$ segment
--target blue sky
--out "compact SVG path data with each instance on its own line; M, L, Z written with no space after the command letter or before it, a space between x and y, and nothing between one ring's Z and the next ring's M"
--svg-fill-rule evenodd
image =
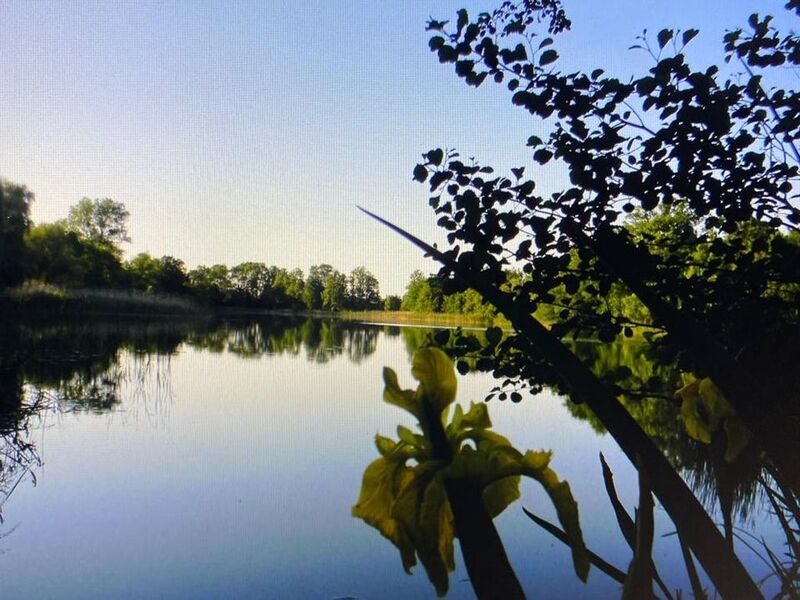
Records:
M60 218L82 197L111 197L126 204L131 214L128 256L143 251L180 257L189 265L254 261L305 269L325 261L346 272L362 264L378 276L384 293L401 293L412 269L435 270L417 250L355 210L357 202L432 241L442 241L423 186L411 182L411 172L421 153L433 147L454 147L500 169L531 163L525 140L548 129L512 105L504 88L488 84L478 90L466 86L427 49L426 18L451 18L462 5L474 12L495 8L501 0L490 2L207 2L9 2L0 4L0 71L0 176L28 186L37 195L32 217L39 223ZM565 67L602 68L622 78L652 65L644 53L626 50L645 26L653 33L664 26L701 29L690 48L689 57L696 66L720 62L723 31L744 23L753 10L780 15L784 1L658 0L563 1L574 28L557 41ZM558 187L558 172L540 174L540 187Z

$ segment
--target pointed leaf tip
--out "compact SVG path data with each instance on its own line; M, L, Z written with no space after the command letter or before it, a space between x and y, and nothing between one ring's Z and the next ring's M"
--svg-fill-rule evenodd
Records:
M437 348L423 348L415 353L412 366L412 374L420 382L424 395L437 411L441 412L454 401L457 388L457 383L453 363L445 353Z

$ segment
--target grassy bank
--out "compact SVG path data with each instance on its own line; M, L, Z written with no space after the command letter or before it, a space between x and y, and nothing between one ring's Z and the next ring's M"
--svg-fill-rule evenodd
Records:
M508 325L507 321L501 317L488 318L472 315L440 313L418 313L402 311L342 311L336 315L343 320L392 324L453 327L457 326L468 327L488 327L493 325L504 328Z
M153 295L135 291L85 289L81 290L67 290L49 285L35 284L20 287L0 294L0 309L4 315L63 316L87 314L146 316L169 315L190 315L195 316L209 313L208 309L188 299L172 296Z
M493 325L506 329L510 326L502 316L489 318L473 315L442 313L419 313L404 311L344 311L336 312L313 310L312 311L239 307L208 307L184 297L149 294L132 290L105 290L91 289L69 290L45 284L28 284L0 294L0 312L7 317L65 317L87 315L154 316L186 316L215 315L233 317L247 317L272 316L302 318L332 318L355 322L365 322L386 324L453 327L488 327Z

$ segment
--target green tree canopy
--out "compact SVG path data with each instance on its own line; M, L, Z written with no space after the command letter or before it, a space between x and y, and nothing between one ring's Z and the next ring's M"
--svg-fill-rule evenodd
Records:
M124 265L131 279L130 284L136 289L152 293L178 294L185 291L186 279L186 270L182 261L170 256L163 256L159 260L146 253L140 253Z
M77 233L94 242L114 246L121 243L130 241L127 229L127 221L130 215L123 203L114 201L110 198L99 198L91 199L85 196L75 206L71 207L66 221L68 229Z
M533 115L548 138L528 137L535 169L517 166L506 175L450 149L432 148L415 168L412 177L429 185L430 203L447 233L448 248L440 251L414 238L414 242L444 265L438 276L443 280L455 279L459 288L474 287L503 311L517 330L479 362L507 382L537 389L552 382L592 409L631 460L652 478L653 490L723 596L759 597L759 590L682 481L619 401L620 388L605 386L563 341L588 335L610 343L630 325L630 317L607 300L615 285L637 298L653 320L646 338L661 364L675 364L715 389L755 438L787 497L800 497L800 464L796 459L796 440L800 438L800 373L799 252L793 241L800 228L800 149L800 93L796 87L777 88L767 84L770 69L800 67L800 35L777 30L771 16L751 15L746 28L727 32L723 39L725 58L735 68L691 67L683 50L700 32L663 29L653 37L640 36L633 47L652 56L652 68L623 82L601 68L587 71L560 68L558 34L571 26L558 0L504 1L498 9L472 17L462 9L452 21L429 21L431 50L471 87L494 81L507 87L513 104ZM560 307L549 330L532 318L541 304L552 305L558 297ZM536 188L556 168L562 188L542 196ZM680 204L691 213L692 227L668 227ZM656 222L656 232L624 218L639 210ZM507 270L520 267L527 276L518 286L508 286ZM800 16L800 1L789 0L784 7Z
M25 275L24 262L24 237L31 224L29 215L34 196L25 186L18 185L4 179L0 179L0 289L20 282Z
M53 284L72 288L89 287L106 287L120 285L124 277L124 271L117 253L107 246L96 244L68 229L61 223L36 225L26 233L25 242L27 247L29 276Z
M257 262L244 262L230 269L230 277L237 297L241 300L250 303L255 303L259 301L266 295L274 277L274 272L263 263Z
M357 310L372 310L380 308L381 302L378 280L364 266L359 266L352 271L349 278L347 294L349 308Z
M201 265L187 273L187 281L189 290L197 297L215 304L223 304L231 299L233 291L233 285L229 276L229 270L225 265L217 264L210 267Z
M345 307L347 296L347 276L334 269L332 272L327 275L324 281L324 286L321 295L322 307L326 310L336 311L341 310Z
M325 281L328 276L332 274L334 270L332 266L327 264L313 265L310 269L305 282L303 294L303 299L307 308L310 310L322 308L322 292L325 286Z
M434 277L425 276L421 271L415 270L411 275L402 302L402 309L408 311L426 313L439 312L441 309L443 293L439 281Z

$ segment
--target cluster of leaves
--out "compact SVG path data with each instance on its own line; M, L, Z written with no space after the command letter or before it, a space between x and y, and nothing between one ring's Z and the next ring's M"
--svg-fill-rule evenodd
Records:
M519 497L520 476L531 477L541 484L552 500L561 523L570 540L576 572L584 581L588 575L589 565L578 520L578 510L567 483L560 481L549 465L551 453L546 451L519 453L506 438L490 430L491 424L486 405L472 403L467 411L456 405L448 422L448 407L454 402L457 383L452 363L442 351L434 348L425 348L414 354L412 373L420 383L416 390L401 390L395 371L384 368L384 400L409 412L419 421L420 434L399 425L397 441L378 435L376 445L381 456L370 464L365 471L358 501L352 513L377 529L399 549L404 568L408 573L419 559L439 594L447 593L448 572L453 569L453 538L458 535L458 525L454 521L446 486L448 480L470 480L481 487L483 501L490 516L495 517ZM434 419L440 420L445 432L447 451L443 453L435 447Z
M796 34L778 35L768 17L751 16L749 35L739 30L725 36L726 59L738 59L749 74L741 84L723 76L717 67L694 71L684 57L684 48L699 32L661 30L652 48L645 35L638 46L651 53L656 64L644 75L625 82L596 69L590 73L558 71L557 41L533 30L549 13L529 2L507 3L472 20L461 10L455 27L448 29L446 22L429 22L431 50L470 85L478 86L488 79L508 86L512 102L553 126L549 138L529 137L537 175L556 160L565 165L571 185L547 197L536 194L536 181L521 167L512 169L510 176L497 176L491 167L463 160L456 151L435 149L425 153L413 176L430 187L430 202L448 236L447 258L496 285L504 285L509 269L520 268L525 277L507 292L532 314L545 305L554 307L552 329L557 335L590 336L609 342L622 333L631 334L631 313L607 301L621 285L615 266L628 263L648 290L708 327L733 356L750 356L771 374L785 373L797 337L784 334L798 326L797 265L800 255L797 136L800 129L800 95L796 90L764 89L761 76L751 70L795 61L799 38ZM519 336L511 336L496 355L495 374L518 381L547 381L555 378ZM678 210L691 216L689 228L634 232L626 224L626 216L649 215L659 206L666 215ZM579 237L595 242L605 233L625 241L627 250L602 260ZM664 346L664 361L681 360L685 370L694 366L664 332L650 338ZM453 274L445 267L439 275L446 279ZM631 295L623 286L618 295Z
M109 198L98 198L92 199L85 197L75 205L70 208L65 224L67 229L76 233L94 243L112 247L124 242L131 242L127 229L127 222L130 215L124 204Z
M751 441L752 436L723 395L709 378L695 380L678 390L675 395L681 400L681 414L687 433L693 438L709 445L714 437L723 431L725 435L725 450L724 459L728 462L733 462Z
M19 283L24 278L23 257L25 252L24 245L24 234L30 226L30 206L34 199L34 195L24 186L17 185L0 178L0 289Z
M417 270L412 273L400 306L403 310L421 313L440 313L472 315L490 319L496 315L496 311L492 306L485 302L475 290L469 289L449 293L445 292L443 282L436 276L425 276L421 271Z

